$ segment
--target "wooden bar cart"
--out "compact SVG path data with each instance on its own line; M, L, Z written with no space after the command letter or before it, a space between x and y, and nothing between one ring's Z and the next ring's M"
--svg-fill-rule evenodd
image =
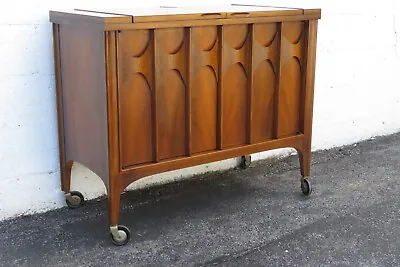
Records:
M250 154L279 148L291 147L297 150L300 161L302 193L311 194L311 186L307 178L310 173L313 102L317 33L317 23L321 16L321 9L286 8L265 6L231 5L220 7L165 7L141 9L104 9L60 11L50 11L50 20L53 24L61 175L62 189L65 193L68 207L79 207L84 201L82 194L76 191L70 192L71 170L73 162L79 162L95 172L105 183L108 194L111 241L117 245L124 245L130 240L130 233L127 227L118 224L121 192L131 183L145 176L235 157L242 157L242 168L250 164Z

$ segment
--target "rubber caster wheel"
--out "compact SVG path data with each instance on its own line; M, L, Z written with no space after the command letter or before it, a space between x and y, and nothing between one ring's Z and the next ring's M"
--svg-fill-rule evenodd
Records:
M301 189L303 194L307 196L311 194L312 192L312 188L311 184L308 179L304 179L301 184Z
M80 207L84 204L84 197L81 192L75 191L70 191L70 192L66 194L66 203L70 209L71 208L74 209Z
M122 225L118 225L117 227L110 227L110 238L113 244L117 246L121 246L125 245L129 242L131 235L130 231L127 227Z
M251 162L251 155L244 155L246 156L242 156L241 160L241 164L240 165L242 169L246 169L250 166Z

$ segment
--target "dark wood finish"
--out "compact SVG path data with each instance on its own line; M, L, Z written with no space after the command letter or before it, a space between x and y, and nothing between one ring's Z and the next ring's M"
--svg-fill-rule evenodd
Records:
M64 138L59 138L64 140L65 161L76 161L84 165L93 171L108 183L108 152L107 145L108 141L107 120L103 119L107 117L105 73L104 63L105 63L104 50L104 32L100 30L95 30L86 26L64 25L59 25L59 46L60 74L56 73L61 81L61 93L58 98L62 112L60 121L63 125L63 130Z
M222 130L221 138L222 148L226 148L243 145L247 143L248 119L247 113L248 107L248 87L249 65L251 58L249 58L249 50L251 46L251 41L249 37L249 26L245 24L241 25L227 25L222 28L223 41L222 48L222 56L221 85Z
M306 55L304 76L305 83L303 89L303 112L301 118L301 123L300 127L304 135L303 145L301 149L297 149L299 156L301 173L303 177L310 176L311 160L311 153L312 131L313 108L314 96L315 71L316 63L316 50L317 42L318 20L312 20L307 23L306 31L307 37L306 41L307 45L305 51Z
M218 30L217 26L207 26L205 27L193 27L191 37L191 71L190 75L191 79L190 93L191 91L190 129L191 153L195 154L201 152L217 150L217 141L218 91L218 86L219 66L218 62L219 50L219 43Z
M68 12L50 12L50 20L55 23L53 33L54 39L55 63L62 190L68 193L72 165L75 160L90 168L102 178L108 188L110 221L111 226L118 225L119 215L120 193L131 183L141 178L159 173L283 147L293 147L298 151L302 177L310 175L312 120L317 31L317 21L320 17L320 9L283 8L242 5L213 10L206 8L202 10L180 9L173 11L162 7L149 12L126 10L92 10Z
M252 55L253 65L252 73L253 79L252 101L251 118L251 143L259 142L274 139L274 125L275 89L277 81L277 67L279 64L279 36L277 23L268 23L266 24L255 24L253 31L253 57Z
M141 178L158 173L180 169L184 168L222 160L237 157L244 155L270 150L287 147L295 148L298 151L303 151L303 143L304 137L302 134L291 137L271 140L269 141L229 148L222 150L196 154L190 157L182 157L173 159L168 161L164 161L153 164L138 166L127 169L121 171L123 184L123 188L127 187L131 183Z
M283 22L281 29L281 36L280 81L278 111L278 138L290 136L299 132L300 128L300 114L301 104L300 102L302 86L302 73L303 57L302 53L304 49L304 22Z
M120 172L121 166L119 147L119 137L118 104L118 84L117 61L117 37L115 32L106 32L104 41L105 45L105 54L106 60L105 64L107 91L107 113L106 117L108 121L108 152L109 168L108 183L106 183L108 191L108 197L109 217L110 225L117 225L119 218L120 194L123 190Z
M65 130L64 126L63 103L62 94L61 73L60 50L60 45L59 24L53 24L53 36L54 58L54 65L56 85L56 91L57 113L58 131L59 153L59 162L61 181L61 189L65 192L70 192L70 183L71 179L70 177L70 173L66 167L65 142L65 136L64 132Z
M227 25L250 24L260 23L283 22L295 22L302 21L315 20L320 19L320 14L311 14L307 15L283 16L254 17L236 18L219 19L211 20L190 20L176 21L156 22L130 23L114 23L104 24L104 30L108 31L115 30L152 29L183 27L205 26L218 25Z
M119 131L120 149L120 155L122 167L152 162L154 158L153 137L153 127L152 123L153 119L152 103L153 87L154 89L152 67L154 63L154 44L150 30L140 30L138 31L125 31L118 34L118 76L119 112L119 121L127 122L120 125Z
M157 108L156 106L158 134L157 136L158 148L158 160L173 158L185 155L186 151L186 121L185 117L188 74L186 63L186 59L188 54L186 42L188 42L184 28L175 28L171 29L155 29L155 74L156 84L155 89L157 92Z
M300 21L317 20L321 18L321 9L310 9L290 8L284 7L280 8L264 6L258 6L262 10L249 12L245 11L258 7L251 5L238 5L241 7L236 6L236 11L232 11L232 6L224 7L217 9L214 7L205 8L202 13L197 9L187 9L172 8L176 12L171 11L171 8L163 7L152 9L147 8L143 9L128 10L124 9L115 9L81 10L83 9L50 11L50 22L58 24L90 24L106 31L137 29L146 29L167 28L182 27L205 26L218 25L241 24L262 23L292 21ZM186 11L191 12L187 14L181 14ZM146 12L151 15L146 16Z
M83 9L78 9L77 12L87 12L100 14L109 20L109 16L115 15L119 19L130 17L132 23L158 22L173 21L203 20L212 19L238 18L249 17L285 16L304 15L304 10L297 8L275 7L271 6L241 5L231 5L229 6L217 6L189 7L191 6L171 8L165 7L156 7L128 9L126 8L102 9L93 9L89 10ZM119 23L115 20L110 23Z

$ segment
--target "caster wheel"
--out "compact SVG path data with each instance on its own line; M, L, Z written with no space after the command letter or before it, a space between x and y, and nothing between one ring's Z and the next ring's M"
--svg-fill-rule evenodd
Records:
M241 164L240 165L242 169L246 169L250 166L251 162L251 155L244 155L246 156L242 156L241 160Z
M301 189L303 194L307 196L311 194L312 192L312 188L310 183L308 179L304 179L301 184Z
M110 227L110 237L113 244L117 246L121 246L125 245L129 242L131 234L129 229L125 226L121 225L116 226L118 227Z
M80 192L76 191L70 191L70 192L66 194L66 204L69 206L67 207L73 208L71 209L77 208L83 205L84 201L84 197Z

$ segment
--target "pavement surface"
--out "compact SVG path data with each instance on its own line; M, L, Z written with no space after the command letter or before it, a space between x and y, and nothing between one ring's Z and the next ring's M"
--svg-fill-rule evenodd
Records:
M298 159L296 155L283 159L271 159L252 163L251 167L245 170L237 169L199 176L195 178L166 185L127 193L122 196L121 217L120 222L131 229L132 239L126 246L116 247L109 241L107 205L106 200L87 202L81 209L72 210L65 208L38 215L26 216L7 221L0 222L0 266L190 266L396 266L400 266L400 133L367 141L354 145L313 153L312 173L313 193L308 197L303 196L300 189Z

